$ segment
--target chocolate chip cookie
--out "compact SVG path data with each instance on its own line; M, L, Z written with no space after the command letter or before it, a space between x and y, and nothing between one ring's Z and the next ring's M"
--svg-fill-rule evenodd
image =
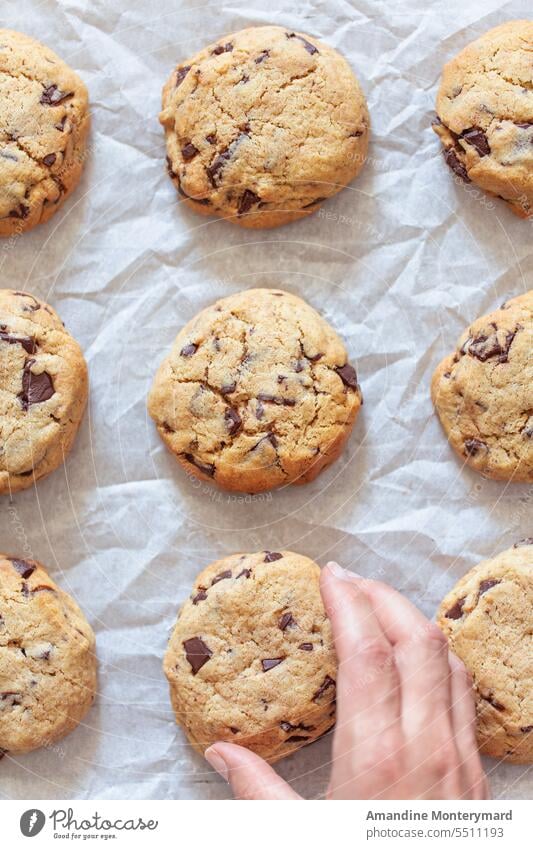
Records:
M335 723L336 661L329 621L326 617L319 589L319 567L307 557L287 551L264 551L251 554L236 554L213 563L198 575L191 596L181 610L165 656L164 665L177 722L183 726L193 746L201 752L217 740L226 740L245 746L270 761L279 760L324 734Z
M164 442L188 472L202 479L213 481L224 489L255 493L289 483L303 483L314 479L322 469L338 457L350 433L362 401L355 369L348 362L345 348L336 333L312 308L295 296L280 290L253 289L220 300L202 312L179 332L171 352L157 372L148 401L149 411Z
M438 623L448 638L453 652L461 658L472 675L477 697L477 725L479 745L483 753L519 763L533 763L533 538L522 540L492 559L484 561L465 575L443 601L438 612Z
M505 200L516 215L525 218L533 215L533 66L531 60L533 48L533 21L517 20L500 25L470 44L445 66L437 99L437 117L434 127L444 146L444 158L451 169L462 180L475 183L484 190Z
M322 201L338 192L358 174L366 158L370 124L366 102L358 83L346 61L335 50L311 37L276 26L252 27L227 36L176 67L163 90L163 107L160 117L166 135L168 172L188 206L203 214L221 216L245 227L271 228L316 212Z
M455 352L444 359L434 373L431 388L433 401L451 445L467 464L487 477L517 481L533 482L533 290L508 301L500 309L475 321L460 337Z
M87 367L80 347L65 329L60 319L53 309L30 294L11 290L0 290L0 495L14 492L30 487L34 481L52 472L63 462L72 445L85 409L88 391Z
M93 701L96 685L95 637L92 630L76 603L52 581L42 565L35 561L0 555L0 753L22 753L51 744L70 732L80 723Z
M86 87L78 76L47 47L25 34L0 28L0 236L10 236L26 231L47 220L57 211L78 182L83 168L89 124L88 97Z

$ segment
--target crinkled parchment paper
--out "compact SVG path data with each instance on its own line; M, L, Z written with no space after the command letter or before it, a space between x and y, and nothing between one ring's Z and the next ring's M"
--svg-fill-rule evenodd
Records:
M211 560L239 550L294 548L324 563L331 557L362 574L387 579L431 617L444 593L473 565L531 533L532 487L488 481L459 464L448 445L430 405L429 384L432 371L469 321L532 286L532 224L515 218L502 203L488 201L472 186L458 185L446 167L430 123L441 66L469 41L503 20L530 15L529 0L404 0L236 0L232 3L198 0L99 0L1 0L2 25L25 31L48 44L79 72L89 86L94 118L89 161L80 187L54 220L23 237L0 243L1 285L30 291L52 303L85 351L91 374L90 408L65 469L0 505L0 550L38 558L79 602L97 633L100 673L98 700L81 727L50 750L1 760L0 795L11 798L226 798L230 791L189 747L174 723L161 664L170 628L198 570ZM165 172L163 135L157 121L161 88L172 66L209 42L245 26L268 22L308 32L337 48L349 59L367 95L372 119L372 139L367 166L354 184L305 221L263 234L197 216L182 206ZM188 478L164 449L146 412L145 399L155 370L181 325L217 297L253 286L276 286L301 295L342 334L360 374L365 404L343 458L311 484L248 499L229 496ZM307 796L323 795L329 768L329 737L279 764L279 771ZM488 762L494 797L532 797L532 769Z

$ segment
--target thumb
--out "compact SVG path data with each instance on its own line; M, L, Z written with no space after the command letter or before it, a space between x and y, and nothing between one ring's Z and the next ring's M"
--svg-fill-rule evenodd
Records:
M246 748L230 743L220 742L214 744L205 751L205 758L214 769L226 780L230 783L234 795L237 799L252 800L292 800L301 798L263 759Z

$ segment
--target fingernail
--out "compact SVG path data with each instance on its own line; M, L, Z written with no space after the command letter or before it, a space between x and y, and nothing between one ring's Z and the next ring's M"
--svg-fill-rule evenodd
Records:
M343 568L337 563L333 561L327 562L327 567L337 579L346 581L355 578L361 578L364 577L355 572L347 570Z
M205 751L204 756L208 762L225 781L229 782L229 772L226 763L221 755L211 747Z

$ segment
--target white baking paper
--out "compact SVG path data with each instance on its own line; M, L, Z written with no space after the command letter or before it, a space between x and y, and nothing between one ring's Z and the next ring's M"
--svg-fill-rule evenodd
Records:
M469 321L532 287L532 223L515 218L505 206L452 179L430 125L441 66L471 40L502 21L531 15L530 0L386 0L238 0L234 2L117 0L1 0L2 25L26 32L49 45L80 73L89 87L94 117L89 159L80 187L56 217L30 234L0 243L0 285L28 290L53 304L85 351L91 375L90 407L67 465L35 488L0 502L0 550L38 558L78 601L96 631L100 670L98 699L82 726L52 749L0 761L0 795L7 798L227 798L230 790L190 748L174 722L160 662L179 606L188 594L195 574L213 559L238 551L288 548L308 554L322 564L332 558L364 575L385 578L432 617L443 594L472 566L532 532L532 486L488 481L461 465L452 453L433 413L428 390L432 371ZM250 231L196 215L181 204L166 173L163 135L157 119L161 88L172 67L212 41L243 27L271 23L307 32L338 48L349 60L368 97L373 133L368 163L354 184L305 221L271 231ZM247 499L230 496L189 478L162 445L146 412L145 399L156 368L182 324L215 299L254 285L281 287L301 296L322 313L344 338L364 389L364 406L344 456L313 483ZM329 772L330 738L326 738L279 764L279 772L307 797L322 796ZM531 798L533 788L532 769L487 761L494 798Z

